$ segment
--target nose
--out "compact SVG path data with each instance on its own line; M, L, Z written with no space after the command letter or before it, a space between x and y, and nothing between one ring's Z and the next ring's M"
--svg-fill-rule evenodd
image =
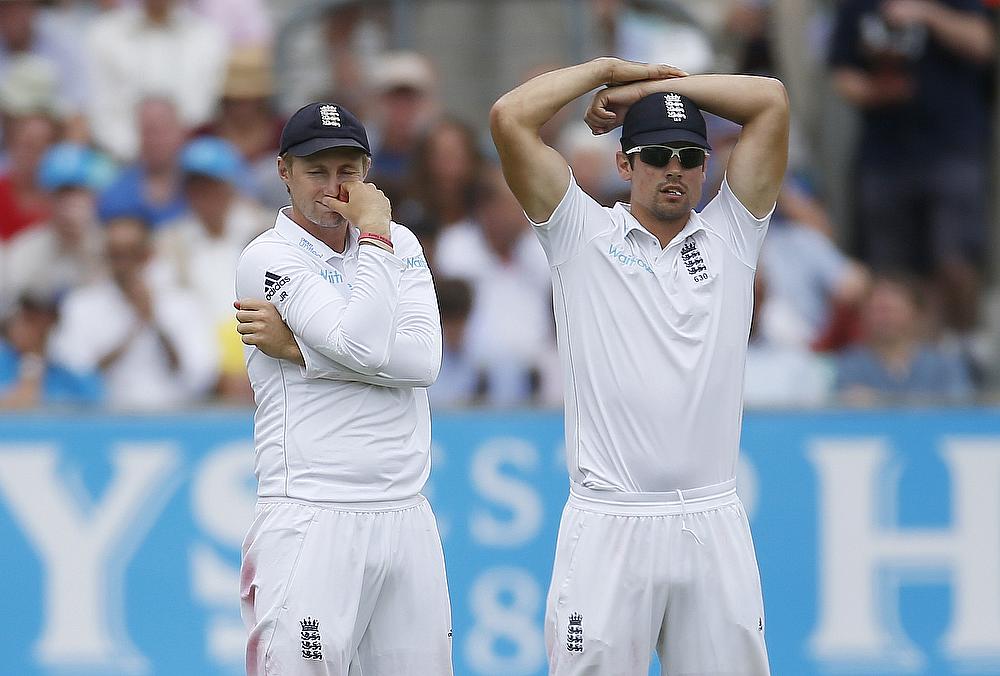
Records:
M683 169L680 163L679 155L674 155L668 162L664 169L667 175L674 175L679 176L683 174Z

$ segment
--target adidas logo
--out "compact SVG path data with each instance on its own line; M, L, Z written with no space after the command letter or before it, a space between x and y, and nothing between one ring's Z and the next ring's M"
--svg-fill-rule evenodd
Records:
M280 288L291 281L290 277L286 276L283 277L266 270L263 288L264 288L264 299L270 301Z

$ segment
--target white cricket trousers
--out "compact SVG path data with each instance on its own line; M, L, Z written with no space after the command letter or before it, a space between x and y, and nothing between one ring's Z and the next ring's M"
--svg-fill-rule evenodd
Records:
M664 493L629 494L597 491L574 485L562 516L546 613L545 636L551 676L647 676L653 650L659 655L662 676L769 676L769 669L764 637L764 616L759 574L746 514L732 481L708 487Z
M254 520L244 541L241 574L241 614L249 632L245 665L249 676L451 676L451 616L442 548L433 513L423 495L404 500L376 503L316 503L283 498L259 498Z

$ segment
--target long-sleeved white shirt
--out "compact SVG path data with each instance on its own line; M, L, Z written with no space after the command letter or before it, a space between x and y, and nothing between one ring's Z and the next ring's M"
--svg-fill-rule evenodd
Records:
M356 243L358 231L352 228L345 253L337 253L279 212L275 226L252 241L245 249L237 266L236 290L238 298L262 298L273 303L297 339L306 361L305 368L266 356L254 347L246 350L248 370L257 405L254 424L258 494L316 501L370 501L400 499L419 493L430 470L430 414L426 389L436 379L441 359L440 321L430 272L416 237L402 225L391 225L396 254Z

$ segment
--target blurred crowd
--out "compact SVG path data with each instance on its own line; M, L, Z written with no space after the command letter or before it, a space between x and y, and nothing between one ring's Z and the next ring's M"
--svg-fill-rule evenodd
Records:
M289 3L282 0L0 0L0 410L64 405L154 410L252 402L232 306L235 262L246 243L270 226L288 196L274 168L283 116L306 102L277 96L276 44ZM834 222L827 194L808 139L798 138L758 268L746 387L748 407L974 402L992 392L997 328L986 303L990 213L995 18L980 0L833 0L819 3L809 40L837 95L857 114L859 130L850 155L848 222ZM438 65L419 52L392 49L385 3L328 2L314 15L327 52L314 58L321 76L307 99L332 99L358 113L370 131L375 157L370 178L391 197L394 219L417 233L435 278L444 336L444 366L430 393L433 406L560 407L562 398L548 265L523 213L502 179L483 120L462 120L443 101ZM578 2L597 26L597 53L680 65L690 72L779 73L771 27L775 0L595 0ZM593 137L583 123L566 115L545 129L546 140L566 156L580 185L605 206L629 196L614 167L615 138ZM712 116L706 201L716 193L739 127Z

